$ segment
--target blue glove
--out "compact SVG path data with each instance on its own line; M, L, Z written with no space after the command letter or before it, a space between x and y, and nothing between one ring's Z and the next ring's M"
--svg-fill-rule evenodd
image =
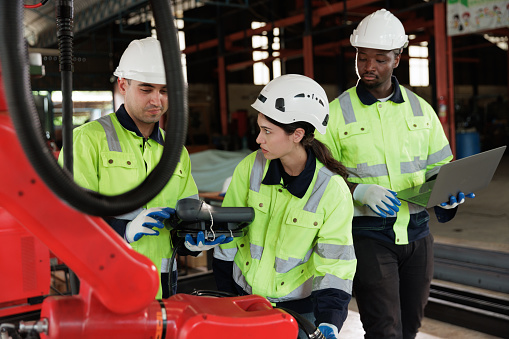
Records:
M338 330L336 326L331 324L325 323L321 323L318 327L318 328L322 334L323 334L326 339L336 339L338 336Z
M155 228L161 229L164 227L163 220L168 219L171 215L175 214L175 210L173 208L165 207L166 208L157 207L144 210L132 221L127 224L125 233L124 237L127 242L130 243L137 241L145 235L158 235L159 231L152 229Z
M205 239L204 232L200 231L197 236L196 242L190 234L186 234L185 239L185 246L188 250L193 251L206 251L211 249L221 244L228 243L234 239L231 237L226 238L226 236L222 235L218 237L211 241Z
M353 199L367 206L375 213L381 217L386 219L387 215L394 216L399 210L398 206L402 204L396 196L396 192L387 189L381 186L374 184L358 184L353 193Z
M459 205L465 202L465 195L463 192L459 192L457 196L451 195L449 199L449 202L444 202L438 205L440 207L446 209L450 209L455 208ZM476 194L472 193L469 193L471 194L466 195L466 197L470 198L474 198Z

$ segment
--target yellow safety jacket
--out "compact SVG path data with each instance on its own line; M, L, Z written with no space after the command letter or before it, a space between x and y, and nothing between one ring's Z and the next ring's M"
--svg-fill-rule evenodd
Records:
M364 104L358 96L357 87L350 88L330 103L330 117L326 134L315 136L328 146L335 159L342 162L351 173L349 181L356 183L375 184L397 191L421 184L434 175L438 173L440 166L450 161L453 156L447 139L435 112L427 102L401 85L393 78L396 89L394 96L399 97L401 102L388 101L384 102L377 101ZM402 205L393 228L396 244L408 244L407 227L411 214L422 212L425 208L402 201ZM378 217L369 207L360 205L356 201L354 216L367 216Z
M158 163L163 151L164 146L152 139L145 139L134 132L123 127L114 112L73 130L73 157L74 180L81 186L105 195L117 195L128 191L136 187L145 179ZM155 207L168 207L175 208L177 201L184 198L198 198L198 191L191 174L191 164L188 152L183 148L179 162L169 182L159 194L145 205L144 209ZM134 250L150 258L160 272L168 272L169 260L172 251L172 247L169 230L165 228L159 230L159 236L145 236L131 244ZM119 219L132 220L143 210L141 208L128 214L115 217ZM63 165L63 151L59 157L59 164ZM117 113L128 114L122 106ZM162 298L161 285L156 298Z
M304 196L299 199L281 186L261 184L270 163L260 150L246 157L236 168L222 206L239 207L251 206L255 212L254 221L248 226L247 235L215 248L214 257L224 261L233 261L233 279L246 293L262 295L274 303L303 299L309 297L313 291L330 288L335 289L351 294L353 279L356 267L356 262L351 231L353 208L351 195L345 182L339 175L335 175L317 160L313 178Z

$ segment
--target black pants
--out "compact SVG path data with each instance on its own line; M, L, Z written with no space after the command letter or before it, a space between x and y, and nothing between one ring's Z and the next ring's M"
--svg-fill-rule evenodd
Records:
M380 338L408 339L415 338L421 323L424 313L424 308L428 300L430 284L433 276L433 238L430 234L426 237L406 245L399 245L363 237L354 237L354 245L358 263L353 286L354 293L365 332L365 339Z

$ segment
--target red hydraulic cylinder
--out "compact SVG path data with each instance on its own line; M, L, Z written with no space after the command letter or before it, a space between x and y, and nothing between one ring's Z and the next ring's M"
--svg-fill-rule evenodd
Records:
M265 298L255 295L238 297L220 298L179 294L165 300L155 300L144 310L122 315L113 313L102 305L86 285L79 296L67 297L53 297L44 301L41 316L48 324L48 331L41 335L42 339L60 339L69 338L92 339L105 338L140 339L144 338L165 339L201 339L230 338L257 339L267 337L282 339L296 339L298 332L298 326L294 318L282 310L274 309Z

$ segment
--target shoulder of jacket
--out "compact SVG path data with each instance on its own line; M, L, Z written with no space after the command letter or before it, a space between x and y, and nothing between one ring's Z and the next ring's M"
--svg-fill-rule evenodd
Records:
M327 176L330 177L330 181L333 182L333 185L345 186L348 190L347 186L343 178L338 174L333 172L329 169L321 162L317 159L316 160L316 167L315 171Z
M73 134L78 135L82 134L95 133L105 133L104 129L100 123L96 120L89 122L82 125L78 127L73 130Z
M400 84L400 89L403 96L406 102L408 99L408 92L409 92L415 96L419 101L423 109L424 108L428 108L428 105L431 109L431 106L427 101L410 89Z
M182 159L190 159L190 154L186 147L184 146L183 145L182 150L180 157Z
M256 150L246 156L239 164L250 165L248 166L253 166L256 161L261 159L262 157L264 162L265 161L266 161L265 157L263 157L263 152L262 154L261 150Z
M236 167L236 169L242 170L245 171L250 171L258 160L259 161L267 162L267 161L259 149L249 154L240 161ZM259 153L260 151L260 155L258 155Z
M339 191L341 195L346 196L351 196L350 190L347 184L344 179L340 175L336 174L331 177L330 183L331 181L332 185L328 188L329 191L336 192L335 195Z

